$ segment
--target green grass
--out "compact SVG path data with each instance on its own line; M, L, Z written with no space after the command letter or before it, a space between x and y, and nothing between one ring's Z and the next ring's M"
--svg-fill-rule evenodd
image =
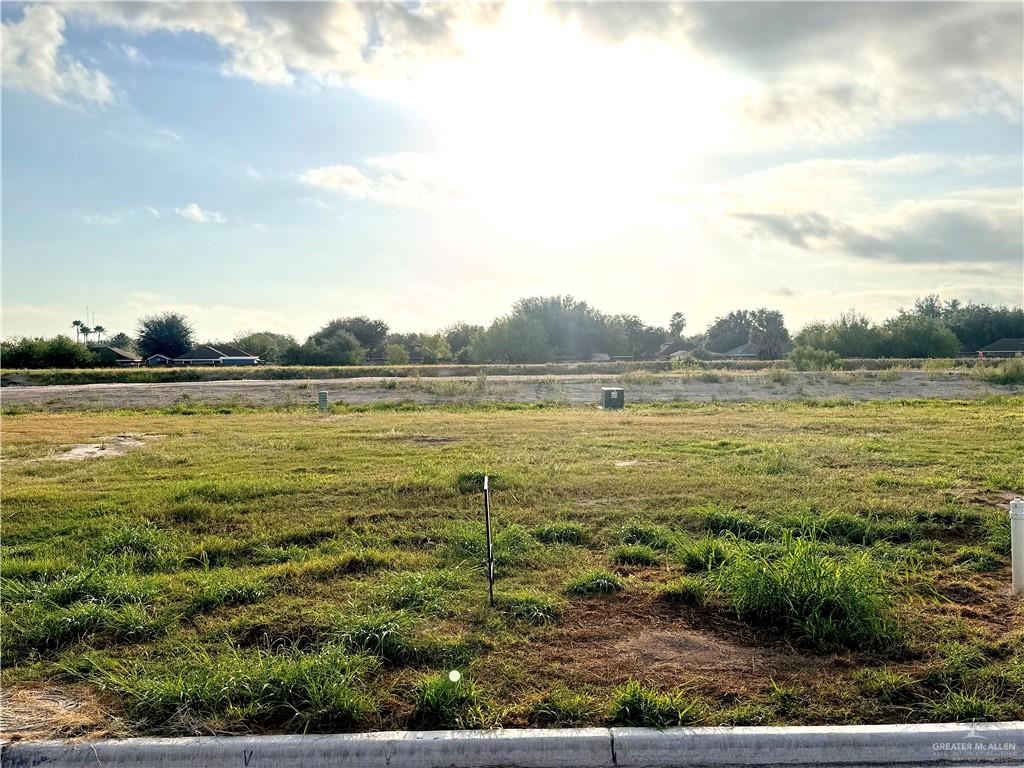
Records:
M3 666L0 683L104 691L103 706L133 734L259 733L464 726L603 725L628 720L650 724L920 722L939 717L1024 719L1020 618L987 609L1004 603L1009 549L1006 494L1024 493L1021 396L967 401L645 404L614 412L552 406L337 407L327 417L300 409L210 408L197 404L152 411L4 415L0 611ZM129 432L145 443L121 457L54 463L61 447ZM772 665L749 666L748 649L760 641L799 658L799 686L771 688ZM480 473L491 472L497 606L488 607ZM730 660L710 676L691 663L700 646L692 632ZM458 686L446 679L453 667L466 675ZM647 688L621 691L631 678ZM624 456L638 463L614 468Z
M783 629L797 639L819 645L886 649L896 647L899 641L900 630L882 572L864 552L840 559L825 555L818 544L812 541L785 536L778 553L764 553L749 547L742 550L714 574L718 587L737 614Z
M616 725L661 728L700 724L706 715L706 707L702 701L684 692L665 693L646 687L635 681L631 681L614 692L609 719Z
M622 580L615 575L605 571L591 570L568 582L565 586L565 590L568 594L579 596L608 595L621 591L624 587Z
M661 555L653 547L642 544L624 544L615 548L612 553L612 558L616 563L621 565L652 566L660 564L662 560Z

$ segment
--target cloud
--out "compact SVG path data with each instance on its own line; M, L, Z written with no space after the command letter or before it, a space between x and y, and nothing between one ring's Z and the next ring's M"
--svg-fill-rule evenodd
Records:
M415 7L397 3L257 3L244 6L233 2L209 3L96 3L67 5L67 11L92 24L118 27L142 34L163 30L201 34L214 40L228 55L221 68L225 74L271 85L289 85L301 74L321 84L342 85L354 77L406 73L423 62L443 60L458 53L453 27L459 20L488 18L497 15L496 7L485 4L421 4Z
M227 221L221 212L206 210L195 203L191 203L181 208L175 209L175 213L184 218L197 223L212 223L221 224Z
M842 218L811 211L800 213L737 213L734 217L752 224L755 236L783 241L794 247L809 251L839 251L864 259L903 263L1019 263L1024 249L1024 227L1020 192L1016 190L990 191L979 199L968 194L932 200L905 201L877 215L864 215Z
M372 167L364 170L351 165L339 164L308 169L298 177L300 183L312 187L340 193L349 197L405 207L422 208L444 203L452 199L453 194L443 181L443 171L439 170L433 157L416 153L400 153L395 155L369 159L366 164Z
M55 102L72 105L88 104L103 105L112 102L115 97L113 84L100 70L88 68L85 64L61 51L65 43L64 33L65 18L51 6L31 5L25 7L22 20L2 23L2 38L3 86L36 93Z

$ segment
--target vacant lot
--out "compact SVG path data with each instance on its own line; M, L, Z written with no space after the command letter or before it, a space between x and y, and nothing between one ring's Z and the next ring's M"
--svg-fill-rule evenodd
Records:
M791 372L779 369L753 372L697 371L682 373L655 373L640 370L623 374L539 376L513 375L502 376L382 377L306 380L234 380L166 383L117 383L3 387L2 398L6 411L31 410L54 411L121 408L157 408L192 402L225 405L294 406L316 403L318 390L328 390L331 403L363 404L410 402L425 404L457 404L491 402L597 404L602 386L624 386L628 402L835 400L890 400L928 398L958 399L1024 393L1024 384L995 384L965 370L933 371L846 371L805 373Z
M613 412L561 407L336 407L329 413L174 407L165 411L13 415L3 418L3 645L6 730L30 734L277 732L535 724L835 723L1024 718L1024 616L1009 595L1007 500L1024 489L1024 397L994 397L968 401L658 404ZM479 473L494 475L498 606L487 607Z

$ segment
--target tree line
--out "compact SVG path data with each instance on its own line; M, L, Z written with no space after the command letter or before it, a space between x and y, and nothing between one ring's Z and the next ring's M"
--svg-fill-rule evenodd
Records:
M535 297L518 300L510 312L486 326L459 322L435 333L393 333L385 321L361 316L334 319L301 342L291 335L267 331L246 331L227 342L274 365L352 365L370 361L390 364L456 362L544 363L562 360L591 360L595 355L616 358L649 359L671 350L706 359L750 343L758 359L780 359L793 348L820 350L842 357L948 357L974 353L978 348L1004 337L1024 337L1024 308L941 300L929 294L880 324L853 310L840 314L835 320L810 322L792 337L780 311L767 308L734 310L715 319L704 331L686 336L686 317L681 311L673 314L666 327L647 325L635 315L609 315L569 296ZM96 346L81 342L81 323L74 324L79 340L62 335L51 338L23 338L3 342L0 354L6 368L89 367L103 362ZM111 335L106 343L147 357L157 353L177 357L196 345L194 328L183 315L171 312L142 318L133 336L122 333ZM104 329L87 329L90 335Z

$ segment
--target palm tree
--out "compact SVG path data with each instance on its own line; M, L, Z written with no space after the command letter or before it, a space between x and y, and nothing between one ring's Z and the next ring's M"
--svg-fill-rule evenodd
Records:
M89 336L93 333L93 329L83 324L79 329L81 333L85 338L86 345L88 345L89 340Z
M76 336L76 342L79 341L81 328L83 327L83 322L80 320L74 320L71 325L75 328Z
M96 325L93 330L97 335L97 341L102 341L102 336L106 331L105 327L101 325Z

